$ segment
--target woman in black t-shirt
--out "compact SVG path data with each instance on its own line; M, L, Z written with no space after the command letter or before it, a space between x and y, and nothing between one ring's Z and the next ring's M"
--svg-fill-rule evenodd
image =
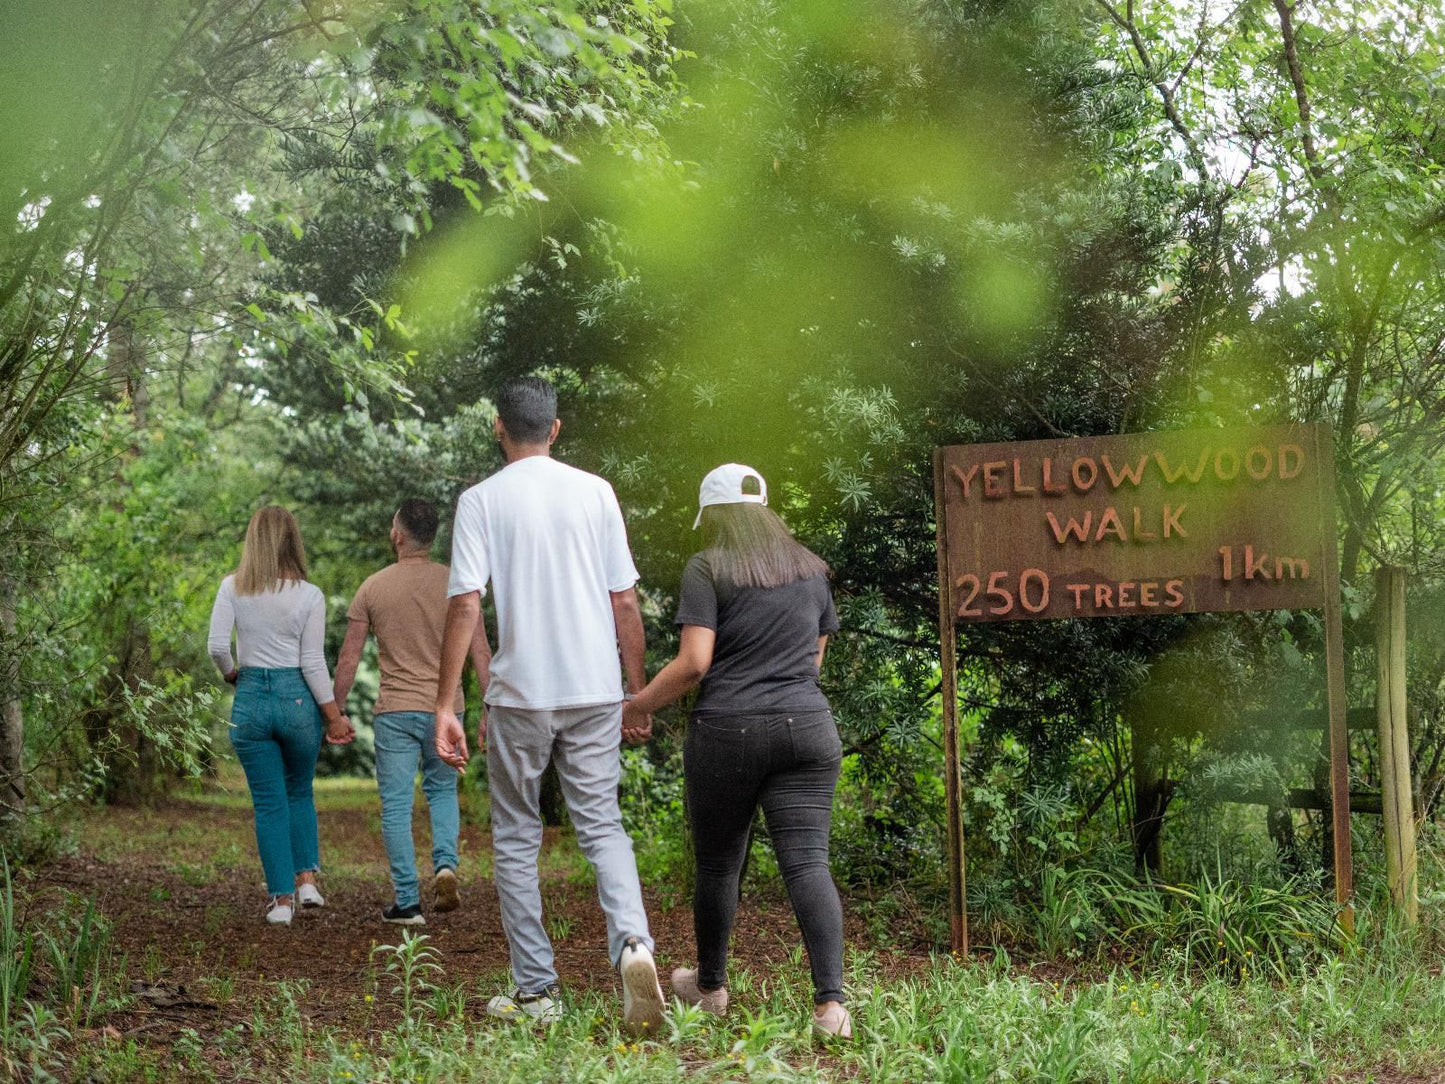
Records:
M624 708L623 733L641 735L650 731L649 715L701 683L685 741L684 774L697 870L693 913L700 966L672 972L673 992L682 1000L720 1014L727 1006L726 957L751 822L761 804L808 954L815 991L814 1029L826 1035L851 1039L851 1020L842 1000L842 908L829 868L829 837L833 799L841 765L841 743L818 678L828 635L839 628L823 561L795 540L777 515L766 507L766 486L756 470L728 463L709 473L701 485L697 526L703 527L705 548L690 560L683 574L676 623L682 627L680 653Z

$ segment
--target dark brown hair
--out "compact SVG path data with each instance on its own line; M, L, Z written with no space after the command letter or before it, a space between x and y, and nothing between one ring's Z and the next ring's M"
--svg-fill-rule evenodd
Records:
M795 539L781 519L766 505L741 502L708 506L703 509L701 524L706 555L715 578L728 581L740 587L774 588L829 572L823 560Z
M396 514L397 522L404 532L418 545L429 546L434 539L438 529L439 520L436 506L430 501L417 498L409 498L401 503Z

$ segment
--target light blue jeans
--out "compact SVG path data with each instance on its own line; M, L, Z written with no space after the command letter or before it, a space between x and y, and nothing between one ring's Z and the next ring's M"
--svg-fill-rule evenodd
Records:
M516 986L523 994L538 993L557 980L553 949L544 925L537 862L544 834L539 805L541 778L549 761L555 763L580 850L595 869L599 900L606 919L608 954L614 967L619 961L626 939L634 936L652 948L632 843L622 824L618 797L622 707L621 703L556 710L533 710L496 706L488 708L487 756L494 854L494 878Z
M420 898L412 824L415 781L420 761L423 791L428 803L431 824L433 869L456 869L458 862L459 809L457 795L457 773L437 756L434 739L434 715L428 712L386 712L374 718L375 767L380 796L383 841L387 852L396 903L400 908L418 905Z
M231 715L230 734L233 747L244 771L252 799L257 843L269 892L273 896L293 893L296 874L319 869L317 820L312 787L323 731L319 708L299 669L244 668L239 672Z

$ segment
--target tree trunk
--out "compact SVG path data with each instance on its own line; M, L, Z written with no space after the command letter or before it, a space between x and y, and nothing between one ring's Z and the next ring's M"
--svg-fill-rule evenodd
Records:
M19 815L24 810L25 790L23 754L24 736L22 707L19 693L20 651L15 639L16 621L13 584L8 573L0 568L0 820Z
M1287 804L1282 806L1269 806L1266 811L1266 820L1269 837L1275 844L1278 856L1284 869L1291 874L1302 872L1302 867L1296 837L1293 811Z
M1162 825L1168 797L1158 762L1158 737L1153 727L1139 717L1144 713L1136 711L1130 721L1132 755L1134 770L1134 805L1132 823L1135 862L1137 869L1158 875L1162 863Z
M155 746L129 717L112 708L111 715L122 719L119 745L112 758L108 798L132 805L144 801L153 795L160 779ZM135 694L143 682L149 682L154 677L149 632L145 624L132 616L128 621L124 641L115 667L105 685L110 705L119 704L127 691Z
M105 701L100 713L107 732L118 724L117 744L108 760L107 798L132 803L145 800L153 794L159 777L156 750L143 731L117 709L126 691L133 693L153 678L153 664L148 624L137 615L138 601L121 597L115 600L124 612L114 666L108 680L101 684ZM113 327L107 368L112 401L128 404L136 430L146 426L148 401L143 352L130 318L119 319ZM125 458L128 463L141 455L140 443L133 442ZM115 481L122 492L127 483L118 475Z

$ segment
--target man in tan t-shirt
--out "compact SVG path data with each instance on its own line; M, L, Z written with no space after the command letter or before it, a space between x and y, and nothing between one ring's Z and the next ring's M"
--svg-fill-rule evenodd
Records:
M448 912L460 905L456 876L459 823L457 773L442 761L435 748L433 712L447 605L448 566L431 561L428 553L439 523L435 506L426 500L404 500L393 520L389 537L398 560L369 578L360 586L348 610L348 629L335 672L334 691L338 703L345 704L369 631L376 634L382 676L374 711L375 763L382 808L381 823L396 900L381 913L385 921L405 925L424 925L412 832L413 797L419 761L431 820L435 910ZM482 622L470 652L483 692L488 682L490 651ZM455 712L463 712L463 697L459 683L454 696Z

